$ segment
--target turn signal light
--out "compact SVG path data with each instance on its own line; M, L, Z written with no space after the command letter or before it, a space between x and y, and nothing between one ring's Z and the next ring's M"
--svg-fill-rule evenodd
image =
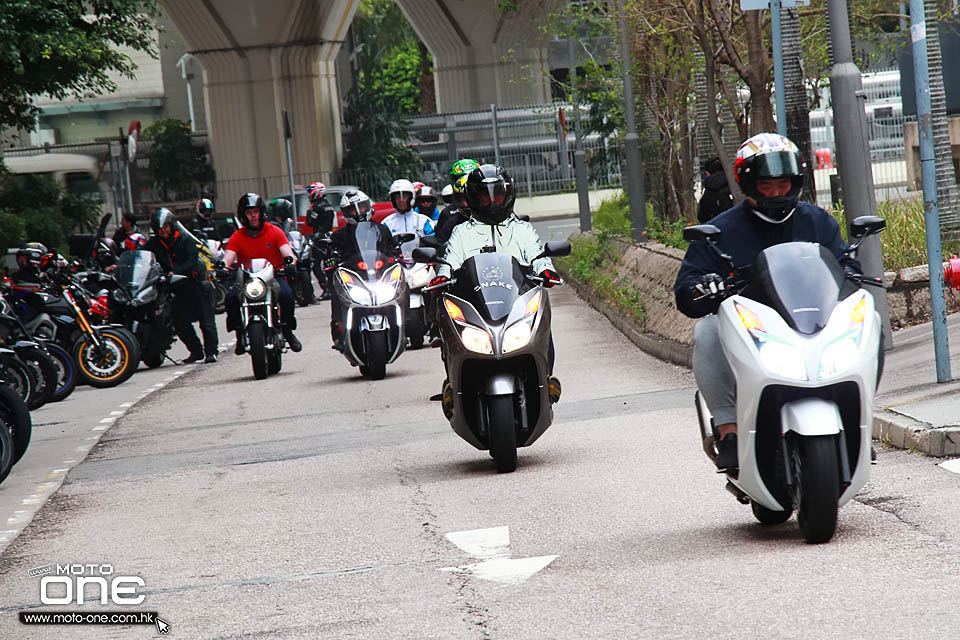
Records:
M448 313L451 318L456 321L465 322L465 317L460 307L450 300L445 298L444 305Z

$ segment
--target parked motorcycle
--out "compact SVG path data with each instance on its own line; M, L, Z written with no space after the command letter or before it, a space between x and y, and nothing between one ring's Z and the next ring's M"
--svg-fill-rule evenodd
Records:
M0 435L0 482L4 479L12 466L23 456L26 451L30 441L32 430L32 424L28 408L22 397L10 386L6 382L9 373L4 356L10 356L12 352L6 349L0 348L0 431L6 432ZM9 463L4 470L4 460L9 454Z
M46 402L54 402L62 400L69 396L75 388L77 381L76 367L69 353L54 341L41 339L33 337L16 314L12 304L7 300L8 290L0 289L0 346L9 348L38 346L49 359L49 367L42 363L45 358L41 357L36 358L35 372L42 374L43 386L49 385L49 395L44 397ZM26 358L28 364L34 359Z
M279 373L282 365L282 353L286 345L280 322L280 285L275 278L284 276L282 273L276 273L271 263L265 259L259 258L244 262L237 271L236 278L240 299L241 324L244 329L246 347L250 355L255 379L265 379L268 375ZM292 258L285 258L288 267Z
M160 367L174 341L173 311L170 293L171 285L186 279L183 275L166 276L153 253L145 250L125 251L118 260L118 266L114 274L116 284L110 295L110 316L112 321L123 325L133 333L140 347L142 362L151 368Z
M89 294L62 272L50 271L48 274L58 294L45 291L34 291L22 293L15 301L14 307L30 334L42 338L55 341L70 353L75 364L81 380L95 387L111 387L122 383L132 375L139 364L140 352L136 338L123 326L95 326L89 319Z
M379 380L385 377L387 364L394 362L405 349L406 343L404 320L409 304L408 290L401 263L394 257L380 252L380 227L375 223L364 221L352 226L353 242L349 254L340 258L339 265L334 271L332 296L337 296L338 320L343 328L343 353L352 366L358 366L362 375L368 379ZM399 234L391 239L396 245L414 239L414 234Z
M873 397L881 372L881 323L872 298L858 283L882 287L882 282L846 273L833 254L816 243L789 242L766 248L751 269L740 269L717 247L721 231L711 224L684 228L685 240L710 245L730 268L725 282L729 293L718 309L721 345L737 380L737 420L739 469L727 470L727 489L742 503L751 505L754 516L764 525L785 522L796 509L801 532L808 543L828 542L835 533L839 507L849 501L870 478ZM717 459L715 423L699 391L695 398L704 450L713 461ZM854 256L863 239L885 229L884 219L865 215L851 222L849 255Z
M532 445L551 424L553 413L548 394L549 356L551 313L548 294L539 277L509 254L485 252L467 259L448 282L424 290L443 287L437 317L443 344L443 355L451 397L452 410L448 417L456 434L478 449L489 450L499 472L513 472L517 463L517 448ZM540 257L564 256L570 253L569 242L548 242ZM423 263L441 263L435 248L420 248L413 252L414 260Z

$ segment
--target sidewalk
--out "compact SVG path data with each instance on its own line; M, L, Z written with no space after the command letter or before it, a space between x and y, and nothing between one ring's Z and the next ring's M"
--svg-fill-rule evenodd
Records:
M948 326L952 381L940 384L936 382L936 366L931 322L917 325L895 332L893 337L894 349L886 354L885 368L875 401L873 436L895 447L919 451L934 456L960 456L960 313L948 316Z
M579 201L577 192L569 193L542 195L529 197L521 194L517 196L515 209L518 214L529 216L532 221L560 218L578 215L579 211ZM620 193L621 188L593 190L589 192L590 206L591 211L595 211L603 200L611 198Z

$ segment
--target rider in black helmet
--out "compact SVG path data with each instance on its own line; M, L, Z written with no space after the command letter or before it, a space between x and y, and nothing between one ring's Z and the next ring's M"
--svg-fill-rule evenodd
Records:
M158 262L168 275L184 275L187 279L175 285L173 300L174 324L177 335L191 353L183 362L190 363L201 361L214 364L217 360L218 338L212 302L203 290L202 283L206 276L206 266L200 258L196 245L188 236L181 233L175 215L168 208L160 208L155 211L151 218L151 228L154 234L143 249L153 252ZM193 322L199 322L203 339L202 346L193 327Z

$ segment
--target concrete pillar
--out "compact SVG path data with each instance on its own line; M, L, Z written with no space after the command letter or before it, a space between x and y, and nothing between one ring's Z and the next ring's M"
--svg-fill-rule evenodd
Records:
M211 148L218 185L218 199L231 201L247 190L264 191L282 191L288 183L281 111L287 108L294 133L292 148L295 181L303 184L306 180L321 179L330 180L342 157L340 126L340 99L335 76L334 62L360 0L331 0L319 3L308 0L277 0L243 3L241 11L233 0L163 0L163 5L204 71L204 91ZM222 203L217 208L230 209Z
M521 6L516 12L500 13L493 2L455 2L451 0L396 0L399 6L434 58L434 71L438 112L450 112L488 109L491 104L507 107L550 102L549 68L538 25L543 23L551 12L562 4L561 0L517 3Z

